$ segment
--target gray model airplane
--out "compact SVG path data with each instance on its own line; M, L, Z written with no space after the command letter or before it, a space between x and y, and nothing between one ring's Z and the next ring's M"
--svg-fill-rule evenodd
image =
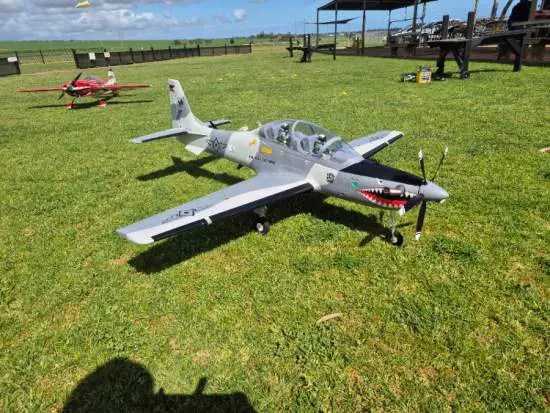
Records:
M228 159L256 170L257 176L120 229L116 232L131 241L140 244L152 243L229 217L239 213L252 210L257 214L256 230L265 235L269 230L269 223L266 218L267 205L304 192L316 191L373 207L390 210L390 232L389 241L394 245L402 245L403 236L396 230L396 211L402 215L416 206L421 205L417 223L416 238L420 238L428 201L442 202L449 197L445 190L426 179L423 156L419 154L423 178L377 163L369 158L402 137L402 133L395 131L383 131L347 143L333 132L322 127L303 120L283 120L271 122L251 131L231 131L216 129L221 125L231 122L223 120L204 123L193 115L180 83L175 80L168 80L172 118L172 129L133 139L132 143L142 143L172 137L186 145L186 149L197 156L205 151ZM432 180L434 180L447 154L446 149Z

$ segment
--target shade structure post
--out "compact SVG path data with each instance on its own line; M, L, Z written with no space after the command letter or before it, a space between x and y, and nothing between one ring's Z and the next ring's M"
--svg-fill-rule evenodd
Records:
M531 21L535 20L537 5L537 0L532 0L531 3L528 22L529 21Z
M391 28L391 16L392 12L393 11L389 10L388 16L388 20L387 37L386 44L388 45L390 44Z
M335 16L334 35L334 39L333 56L333 60L336 60L336 56L337 38L337 30L338 10L338 0L335 0Z
M316 26L316 47L318 47L319 43L319 9L317 9Z
M491 19L494 20L496 19L497 14L499 6L499 0L494 0L493 3L493 5L491 13Z
M477 17L478 8L479 4L479 0L475 0L474 9L474 11L473 11L476 17Z
M364 55L365 47L365 41L366 21L366 0L363 0L363 14L362 27L361 46L361 54Z
M417 24L418 8L418 0L414 0L413 11L413 19L412 30L413 34L416 33Z

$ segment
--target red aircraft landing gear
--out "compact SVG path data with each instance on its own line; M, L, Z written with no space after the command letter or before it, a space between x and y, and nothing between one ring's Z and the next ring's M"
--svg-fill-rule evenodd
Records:
M102 108L106 106L107 102L105 100L101 100L98 102L98 106Z
M69 110L71 110L73 107L73 102L68 102L66 105L66 109Z

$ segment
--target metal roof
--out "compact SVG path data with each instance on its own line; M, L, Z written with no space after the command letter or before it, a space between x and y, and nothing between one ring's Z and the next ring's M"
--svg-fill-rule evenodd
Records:
M318 8L318 10L336 10L336 2L338 11L362 11L364 6L366 10L384 10L386 11L398 9L406 7L413 6L416 0L333 0ZM438 0L418 0L418 4L430 2Z

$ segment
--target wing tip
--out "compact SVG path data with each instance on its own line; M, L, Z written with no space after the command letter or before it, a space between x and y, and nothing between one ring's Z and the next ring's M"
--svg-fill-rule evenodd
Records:
M117 234L122 237L129 241L139 245L145 245L153 243L154 241L152 238L148 237L142 237L138 236L135 232L127 232L126 233L125 228L121 228L117 230L116 229Z

